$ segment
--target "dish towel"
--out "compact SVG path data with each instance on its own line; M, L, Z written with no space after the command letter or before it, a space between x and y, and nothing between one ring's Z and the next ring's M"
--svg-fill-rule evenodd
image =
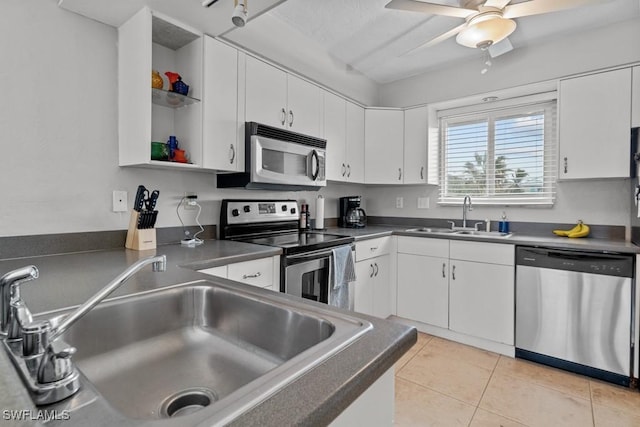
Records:
M332 261L331 265L333 266L331 277L331 282L329 300L329 305L345 309L349 309L349 283L356 281L355 268L355 264L353 259L351 246L342 246L332 250Z

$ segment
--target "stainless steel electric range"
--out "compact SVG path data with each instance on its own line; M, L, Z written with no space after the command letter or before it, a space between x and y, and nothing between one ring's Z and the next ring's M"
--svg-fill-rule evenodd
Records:
M220 216L220 239L225 239L282 248L283 252L280 269L280 291L327 304L330 300L330 275L333 270L332 261L332 250L342 246L353 247L354 237L318 232L299 230L299 209L296 200L264 200L242 199L226 199L222 201ZM351 302L349 308L353 308Z

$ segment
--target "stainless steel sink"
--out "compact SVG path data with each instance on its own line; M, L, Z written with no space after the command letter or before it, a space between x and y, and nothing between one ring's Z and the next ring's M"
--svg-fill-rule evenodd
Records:
M429 234L463 235L476 236L482 237L497 238L508 238L513 234L508 233L480 231L472 229L452 229L448 228L426 227L422 227L418 228L414 228L405 230L408 232L415 232Z
M432 233L437 233L450 234L454 232L455 231L449 228L427 227L421 227L419 228L414 228L406 230L408 232Z
M486 237L497 238L508 238L513 234L508 233L488 231L468 230L459 230L454 232L454 234L459 235L466 235Z
M78 349L75 359L78 367L106 401L125 417L137 420L156 420L179 416L181 425L196 424L205 420L211 424L226 423L352 342L372 327L370 323L304 303L299 303L208 281L199 282L117 299L101 304L80 320L60 338ZM54 324L62 319L61 315L53 319Z

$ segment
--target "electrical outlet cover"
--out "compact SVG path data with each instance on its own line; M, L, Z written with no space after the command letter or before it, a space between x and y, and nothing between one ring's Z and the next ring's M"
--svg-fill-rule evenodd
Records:
M403 197L397 197L396 200L396 208L401 209L403 208Z
M125 191L114 190L113 193L112 206L113 212L127 212L127 192Z

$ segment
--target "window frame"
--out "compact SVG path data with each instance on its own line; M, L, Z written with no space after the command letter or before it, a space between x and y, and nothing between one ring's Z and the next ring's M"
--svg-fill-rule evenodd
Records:
M495 193L495 183L491 179L487 184L488 196L472 195L474 204L494 206L527 206L552 207L555 202L556 196L558 143L557 138L557 91L543 93L495 102L490 105L483 104L466 106L436 111L437 127L437 136L438 168L437 181L439 188L438 204L442 206L458 206L463 203L464 195L458 196L448 196L446 185L447 180L445 138L444 125L449 124L479 122L487 122L487 158L493 159L487 172L487 176L493 176L495 169L495 121L514 116L521 116L543 111L545 115L543 149L543 170L542 197L537 193L525 193L517 197L513 195L500 197L499 193Z

